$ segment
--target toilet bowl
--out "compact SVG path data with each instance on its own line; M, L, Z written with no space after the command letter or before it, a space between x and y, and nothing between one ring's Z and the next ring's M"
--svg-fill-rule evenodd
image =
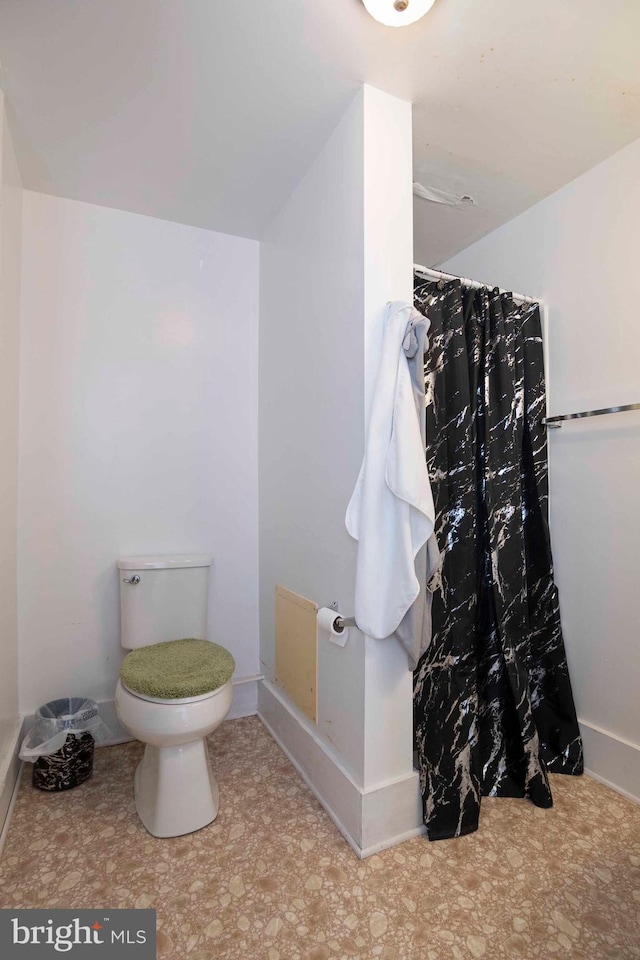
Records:
M233 656L223 647L202 638L206 635L207 587L210 557L200 555L120 558L118 569L127 573L120 581L121 617L121 645L130 651L123 661L115 694L116 713L123 727L146 746L134 777L135 808L145 828L155 837L174 837L200 830L216 818L219 806L219 789L211 768L205 738L223 722L232 702Z
M219 806L218 786L211 767L205 738L216 729L226 716L232 701L232 685L230 680L213 692L195 697L172 700L142 696L131 691L119 679L115 696L116 711L122 725L138 740L145 744L144 755L136 770L134 782L134 799L138 816L149 833L160 838L179 836L201 829L216 818Z

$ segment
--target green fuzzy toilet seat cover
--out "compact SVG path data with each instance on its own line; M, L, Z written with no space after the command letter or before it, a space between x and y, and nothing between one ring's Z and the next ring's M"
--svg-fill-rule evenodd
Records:
M212 642L200 639L187 638L169 641L138 648L128 653L121 666L120 679L124 686L135 693L161 699L179 699L197 696L212 692L227 683L235 669L234 659L227 649Z

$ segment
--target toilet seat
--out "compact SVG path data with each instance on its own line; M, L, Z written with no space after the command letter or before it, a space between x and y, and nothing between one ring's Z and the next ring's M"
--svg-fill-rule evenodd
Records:
M149 645L133 649L123 660L120 672L121 683L133 696L152 702L177 704L194 702L211 696L231 679L235 666L232 655L224 648L209 641L193 638L186 638Z
M121 680L121 683L124 689L133 696L137 698L148 702L169 705L177 705L194 703L208 699L214 696L219 692L220 688L193 697L179 698L165 698L155 697L137 692L131 689Z

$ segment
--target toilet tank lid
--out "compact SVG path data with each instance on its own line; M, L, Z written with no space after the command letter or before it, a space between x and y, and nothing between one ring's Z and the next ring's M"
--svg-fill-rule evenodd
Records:
M182 554L178 555L163 555L130 557L120 557L117 562L118 570L143 570L210 566L212 562L211 556L202 554Z

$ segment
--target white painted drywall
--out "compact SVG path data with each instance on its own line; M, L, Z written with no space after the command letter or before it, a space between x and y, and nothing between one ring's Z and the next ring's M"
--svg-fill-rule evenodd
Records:
M413 294L412 104L365 85L363 92L364 124L364 227L365 435L379 362L385 304L389 301L400 300L411 303ZM413 735L412 676L404 649L394 640L380 641L365 637L364 787L370 789L387 781L411 775L413 767Z
M3 828L20 767L16 751L22 725L18 712L18 629L17 606L17 557L19 370L20 274L21 265L22 188L11 136L6 117L3 95L0 91L0 832Z
M22 218L22 188L4 108L3 96L0 92L0 455L0 741L0 753L7 734L14 729L18 710L17 558L18 458L19 339L21 238Z
M260 296L260 547L261 655L264 674L274 680L274 588L278 583L323 605L336 600L344 616L353 616L356 544L346 533L344 517L363 456L366 401L376 366L385 301L411 297L411 107L406 103L367 86L359 93L307 173L266 232L261 243ZM353 628L346 645L340 649L320 633L318 651L318 724L313 733L360 788L412 773L411 678L405 654L394 640L372 641Z
M120 660L117 556L124 554L211 552L209 636L233 651L239 676L257 674L257 361L258 243L115 210L24 191L20 415L19 600L21 711L27 714L44 701L69 694L112 699Z
M345 530L344 514L363 454L364 392L364 275L363 108L360 93L305 176L265 234L260 244L259 453L260 497L260 612L262 669L266 677L274 679L274 589L278 583L324 606L336 600L345 615L352 615L356 546ZM363 779L364 639L355 629L344 649L323 641L318 650L318 730L359 783Z
M549 433L551 483L550 488L552 540L565 637L578 714L589 733L585 740L586 765L604 778L640 797L640 700L638 693L640 661L638 544L640 540L640 411L570 423ZM549 415L640 402L640 343L637 282L640 234L640 140L620 152L444 264L443 269L541 297L549 305ZM626 773L621 763L616 774L600 749L603 730L612 743L636 745L636 752L629 752Z

